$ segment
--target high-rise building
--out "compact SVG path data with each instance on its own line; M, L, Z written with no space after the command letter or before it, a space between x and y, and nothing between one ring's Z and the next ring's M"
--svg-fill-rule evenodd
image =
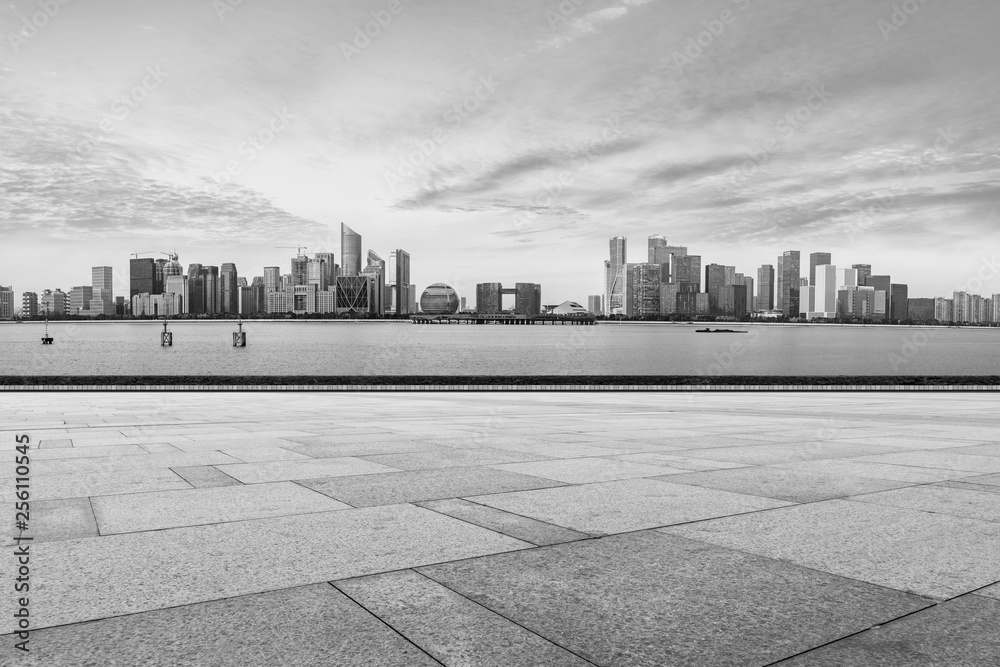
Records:
M14 294L11 286L0 286L0 320L10 320L14 318Z
M590 295L588 298L588 309L597 316L601 316L604 314L603 307L603 295Z
M660 313L661 264L651 263L632 263L626 265L626 315L636 317L656 316Z
M814 306L809 315L809 319L818 318L834 319L837 315L838 281L838 273L836 265L819 265L815 267Z
M476 312L479 314L498 314L502 312L502 292L503 288L501 283L492 282L488 283L477 284L476 293Z
M201 268L204 276L204 292L205 314L214 315L221 313L221 285L219 267L213 266L206 266Z
M264 286L266 292L281 290L281 278L280 267L264 267Z
M68 314L70 305L68 296L57 288L56 290L45 290L40 297L40 302L39 309L41 315L49 317L59 317Z
M661 263L657 256L656 249L666 247L668 244L666 237L662 235L652 235L648 237L648 263Z
M623 314L625 307L624 300L626 288L625 277L627 258L627 239L623 237L613 237L609 240L610 260L606 263L605 282L606 289L605 302L608 314Z
M515 313L526 316L536 316L541 314L541 285L534 283L515 283Z
M954 322L954 303L952 299L948 299L941 297L935 298L934 315L935 320L944 323L949 323Z
M990 319L991 323L1000 323L1000 294L993 294L991 298L991 306Z
M113 291L113 269L109 266L92 267L92 286L94 290L99 290Z
M753 277L740 275L736 283L737 285L741 284L746 287L746 313L752 312L755 308L755 301L754 297L755 281Z
M337 309L337 314L349 314L354 316L374 314L373 284L370 276L355 275L357 276L341 276L337 278L337 287L336 291Z
M796 318L801 314L800 301L801 290L800 251L787 251L783 253L782 269L783 273L782 282L782 311L784 316L788 318Z
M410 254L404 250L399 249L391 251L387 275L388 284L390 288L390 301L387 305L387 311L397 315L403 315L410 314L409 305L409 293L412 288L410 281Z
M809 285L816 286L816 267L824 265L828 265L832 264L832 257L831 253L818 252L818 253L810 253L810 264Z
M23 292L22 297L21 318L34 318L38 316L39 312L39 301L37 293L31 292ZM0 287L0 291L4 288Z
M857 287L869 286L868 279L872 274L872 265L868 264L854 264L851 268L857 271Z
M223 314L239 314L239 297L238 274L235 263L224 263L219 274L220 295L219 312Z
M335 285L336 274L335 271L337 266L334 257L334 253L315 253L313 262L321 262L323 278L321 291L331 288ZM309 272L309 283L314 280L313 275L315 272L314 264L310 264Z
M362 269L362 237L343 222L341 225L341 255L343 264L341 275L345 277L355 277L359 276Z
M839 281L838 282L839 286L846 287L861 287L858 278L858 269L843 269L838 272Z
M160 258L155 260L154 269L154 286L155 294L162 294L164 284L166 267L168 263L168 260Z
M710 311L714 313L718 311L720 302L721 290L726 284L727 267L713 263L705 266L705 291L709 296Z
M181 275L172 275L165 278L164 295L173 295L175 306L176 314L186 314L190 313L189 277Z
M877 307L874 319L887 319L891 308L890 298L891 292L891 277L887 275L872 275L867 278L865 286L874 287L876 291L885 293L884 303L879 303L879 297L876 295L876 301Z
M732 284L724 285L719 291L719 299L716 313L723 316L741 318L745 316L748 312L747 288L745 284Z
M164 284L164 290L167 278L175 276L183 275L183 269L179 261L179 255L175 252L173 253L168 253L169 259L162 269Z
M695 292L700 291L701 287L702 259L700 255L687 255L684 247L684 255L677 252L673 253L673 260L671 263L670 278L667 282L683 283L694 284L696 287Z
M758 270L758 293L755 308L758 312L766 312L774 309L774 289L775 271L773 265L762 265Z
M132 258L130 261L130 297L142 293L155 294L156 272L156 262L151 258Z
M203 266L199 263L194 263L189 265L188 270L188 304L187 309L190 314L197 315L206 313L205 284L205 277L202 272Z
M367 265L360 275L369 276L372 281L372 303L373 313L381 316L384 312L384 305L383 301L385 293L386 265L385 261L373 250L369 250L367 257L368 262Z
M784 269L783 265L784 261L783 257L778 257L776 262L775 295L774 308L779 311L783 311L784 277Z
M935 317L934 298L913 298L908 300L908 315L907 319L917 323L926 323L934 321Z
M93 296L93 287L89 285L85 286L79 286L73 287L70 293L70 314L75 315L85 315L85 311L89 310Z
M909 310L908 285L904 284L891 284L890 289L890 312L889 319L892 320L902 322L910 319Z

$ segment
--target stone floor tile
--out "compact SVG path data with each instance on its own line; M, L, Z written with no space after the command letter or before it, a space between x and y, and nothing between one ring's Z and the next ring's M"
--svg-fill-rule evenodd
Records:
M562 459L491 466L496 469L573 484L580 484L646 477L653 477L665 474L663 466L601 458L581 458L579 459ZM668 469L668 474L674 470Z
M686 484L802 503L841 497L868 492L887 490L907 486L911 483L841 475L834 473L804 472L769 466L755 466L724 470L671 475L662 479L679 484Z
M484 667L586 666L590 663L445 587L411 570L335 582L336 587L444 665L474 665Z
M529 491L471 497L474 502L589 534L613 534L780 507L790 504L783 501L691 486L679 485L652 479L633 479L611 482Z
M246 447L220 450L222 453L246 463L254 463L274 461L301 460L307 460L311 458L309 456L278 447Z
M996 494L1000 494L1000 486L996 485L977 484L966 482L959 480L953 481L938 482L933 485L935 486L973 491Z
M150 468L101 472L91 472L74 475L68 474L33 477L31 481L31 497L33 501L91 497L105 495L191 488L189 484L169 469ZM13 503L14 490L11 486L4 489L6 497Z
M719 448L691 450L689 455L693 457L751 465L767 465L823 459L835 459L898 452L898 449L868 445L853 444L845 442L819 441L797 444L735 446Z
M869 478L914 483L929 483L961 478L967 476L967 472L882 463L875 463L850 459L826 459L784 464L776 464L771 467L803 472Z
M38 449L60 449L73 447L73 441L70 439L42 439L38 441Z
M931 451L919 451L861 457L857 460L884 463L958 471L966 471L972 473L1000 473L1000 457L963 454L959 454L949 450L935 450Z
M691 458L669 454L653 453L644 453L640 454L631 454L613 457L618 460L655 465L662 465L681 473L696 471L716 470L746 467L744 463L730 463L704 459Z
M464 466L483 466L497 464L549 459L553 457L537 454L530 454L506 450L488 448L470 449L458 449L449 448L436 451L365 456L364 460L403 470L415 470Z
M36 543L92 537L97 537L99 533L89 498L69 498L71 499L41 500L30 502L28 530L20 535L31 538L32 544ZM14 544L13 538L19 531L3 531L0 540L5 546Z
M252 484L265 482L314 479L319 478L370 474L388 472L398 472L398 469L354 457L337 458L233 464L216 466L219 470L245 484Z
M460 468L434 469L306 480L298 482L304 486L357 507L398 504L411 502L553 487L563 485L559 482L483 467L464 467Z
M357 667L430 667L438 663L330 585L326 583L183 606L32 632L29 655L17 665L45 667L77 667L85 665L164 667L270 667L278 665ZM13 637L4 636L4 649L12 645Z
M648 532L642 532L422 568L417 571L546 639L600 665L763 665L928 606L921 598L749 554Z
M413 440L375 441L356 443L347 443L325 442L327 438L315 438L315 443L302 443L307 439L301 438L298 443L283 445L284 449L315 458L338 458L348 456L366 456L370 455L436 451L445 451L450 450L447 446L436 444L428 440Z
M744 516L731 517L663 529L665 532L787 561L844 576L937 599L944 599L964 594L1000 579L1000 562L989 554L1000 553L1000 527L997 523L845 500L832 500Z
M113 445L101 447L44 449L37 450L31 454L31 459L35 461L62 459L72 459L121 456L147 455L151 453L139 445Z
M222 472L213 466L191 466L187 467L178 467L171 469L177 474L195 488L211 488L241 485L239 481Z
M945 487L938 485L923 485L889 491L851 496L851 500L889 506L990 521L1000 521L1000 493L984 493L980 491Z
M538 546L543 546L590 538L589 535L508 512L460 499L453 499L426 501L415 504L441 513Z
M92 502L101 534L106 535L210 524L348 509L348 505L290 482L232 486L109 496L94 498Z
M341 579L527 548L528 544L413 505L385 506L106 536L100 538L36 544L32 556L32 616L35 629ZM13 599L8 595L0 598L0 618L6 619L0 632L13 632Z
M901 666L914 667L960 666L967 667L995 667L1000 656L1000 641L997 637L997 630L1000 626L1000 602L969 595L934 606L901 619L841 640L792 659L778 663L782 667L842 667L848 665L879 667Z

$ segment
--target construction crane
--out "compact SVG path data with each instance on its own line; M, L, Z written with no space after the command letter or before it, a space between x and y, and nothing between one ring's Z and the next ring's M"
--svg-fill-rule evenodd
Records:
M151 254L156 251L145 251L143 252L136 252L131 254L131 256L137 259L138 259L139 255Z
M274 247L280 249L297 249L298 256L302 256L302 250L308 249L308 247L299 245L301 246L284 246Z
M162 254L166 256L172 261L177 261L179 256L175 251L171 253L160 251L160 254Z

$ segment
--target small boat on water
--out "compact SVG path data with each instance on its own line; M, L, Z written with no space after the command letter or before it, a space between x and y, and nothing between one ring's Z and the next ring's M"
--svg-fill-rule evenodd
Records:
M696 333L748 333L747 331L727 329L714 329L707 328L696 330Z

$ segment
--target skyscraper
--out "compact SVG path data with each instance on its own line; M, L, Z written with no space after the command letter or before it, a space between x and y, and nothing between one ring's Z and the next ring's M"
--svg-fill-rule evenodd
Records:
M668 245L666 237L662 235L652 235L648 237L648 263L661 263L657 258L656 249L665 247Z
M391 312L397 315L404 315L409 314L409 293L412 288L410 284L410 253L398 248L390 253L387 278L390 289L391 300L387 307L387 312Z
M272 291L277 291L281 289L281 280L280 267L264 267L264 282L265 292Z
M709 302L710 310L713 314L718 311L719 307L722 287L726 286L726 279L727 267L713 263L705 266L705 291L709 296Z
M820 252L810 254L810 264L809 285L815 286L816 284L817 267L819 266L832 264L832 257L831 253L824 253Z
M309 258L302 253L291 259L291 266L292 286L305 285L308 283L308 268Z
M620 314L624 312L625 272L627 257L627 239L623 237L612 237L609 241L610 259L606 267L606 294L605 303L609 314Z
M909 308L908 285L904 284L891 284L890 289L890 312L889 319L892 320L902 322L909 319Z
M782 257L782 314L788 318L796 318L800 316L800 294L801 287L800 282L801 278L800 269L800 251L785 251Z
M876 307L873 315L873 319L884 319L889 317L891 306L890 298L891 296L891 277L887 275L873 275L868 277L867 281L865 286L869 286L874 287L877 292L882 292L884 296L880 296L876 295Z
M814 308L810 313L810 317L827 318L831 319L836 317L838 292L838 278L836 266L827 264L816 266L814 292Z
M144 293L155 294L155 286L156 264L152 258L132 258L130 261L130 298L138 294Z
M702 258L698 255L680 255L675 252L670 270L670 282L674 282L678 284L690 284L695 285L695 292L701 291L701 280Z
M857 287L869 286L868 279L872 274L872 266L869 264L855 264L851 267L857 271Z
M603 309L603 295L590 295L588 298L588 309L596 315L600 316L604 314Z
M372 312L380 316L384 313L384 306L383 302L385 291L386 262L374 251L370 249L367 256L368 261L367 265L360 275L370 277L372 282Z
M354 277L359 276L362 269L362 238L348 226L342 222L341 227L341 253L343 265L341 275L345 277Z
M529 316L541 314L541 289L539 284L531 283L515 283L515 311L517 314Z
M22 296L22 305L21 314L22 318L34 318L38 316L39 310L39 301L37 293L31 292L24 292ZM0 291L2 291L3 287L0 287Z
M483 283L477 285L476 294L476 312L480 314L499 314L502 310L502 283Z
M219 314L221 311L221 289L219 267L215 266L206 266L201 269L204 279L204 295L205 313L211 315Z
M758 293L755 307L757 311L762 312L770 311L774 309L774 289L775 271L773 265L762 265L758 270Z
M234 263L223 263L220 274L220 296L219 311L223 314L239 314L239 295L238 272Z
M335 280L336 276L335 271L336 265L334 257L334 253L314 253L314 262L321 262L323 266L323 273L325 277L325 283L326 287L321 287L321 289L329 289L335 286Z
M0 320L9 320L14 318L14 293L11 286L0 286Z
M626 316L641 317L659 315L660 311L660 297L662 264L653 263L634 263L626 265Z

